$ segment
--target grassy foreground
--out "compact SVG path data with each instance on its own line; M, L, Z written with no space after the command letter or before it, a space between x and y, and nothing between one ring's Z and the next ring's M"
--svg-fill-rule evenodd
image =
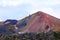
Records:
M60 40L60 32L48 32L46 33L43 32L39 33L27 33L14 35L12 34L0 34L0 40Z

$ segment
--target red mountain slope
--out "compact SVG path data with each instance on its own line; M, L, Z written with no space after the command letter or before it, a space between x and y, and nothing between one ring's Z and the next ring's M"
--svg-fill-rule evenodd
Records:
M45 13L40 11L38 12L37 12L33 14L32 15L30 19L29 20L29 21L25 27L20 28L21 31L26 32L48 32L49 30L58 31L60 30L60 19L58 19ZM27 17L23 19L19 22L22 22L22 20L29 18Z

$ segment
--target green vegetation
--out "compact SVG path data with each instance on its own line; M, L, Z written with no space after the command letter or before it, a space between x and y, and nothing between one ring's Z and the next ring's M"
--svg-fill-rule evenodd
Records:
M38 33L27 33L14 35L12 34L0 34L0 40L60 40L60 32L50 32L52 31L45 33L44 32Z

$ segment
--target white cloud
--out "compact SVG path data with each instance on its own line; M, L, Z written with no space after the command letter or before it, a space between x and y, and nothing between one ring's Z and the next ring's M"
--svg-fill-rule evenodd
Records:
M20 0L3 0L1 1L0 2L0 6L6 7L7 6L15 6L19 5L23 3L23 0L18 1Z
M9 6L15 6L24 4L29 3L30 4L34 2L30 0L0 0L0 6L4 7Z
M60 4L60 0L52 0L47 2L50 3L48 4L55 5Z
M28 3L35 6L44 5L48 5L46 6L51 5L55 5L60 4L60 0L45 0L47 1L43 0L44 1L38 0L0 0L0 6L6 7L7 6L15 6L23 4Z
M43 6L41 5L48 6L53 6L59 4L60 4L60 0L31 0L28 2L32 5L37 6Z
M41 4L46 5L50 6L48 5L52 6L55 5L60 4L60 0L45 0L47 1L42 1ZM39 2L38 1L38 3L39 3Z

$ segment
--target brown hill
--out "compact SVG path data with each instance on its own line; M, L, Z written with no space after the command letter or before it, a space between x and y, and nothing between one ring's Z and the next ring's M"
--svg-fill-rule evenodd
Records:
M19 19L15 27L13 26L12 26L14 29L15 30L15 28L19 28L15 31L21 32L47 32L51 30L56 31L60 31L60 19L54 17L50 15L40 11L37 12L24 18L20 20ZM2 22L0 22L0 26L1 24L3 27L4 23ZM16 20L13 22L14 23ZM9 27L10 27L10 26L9 25Z
M24 18L24 19L18 21L18 24L23 22L24 20L28 19L29 20L27 24L27 25L23 26L25 27L18 28L21 30L19 31L26 32L47 32L51 30L55 31L59 31L60 29L60 19L58 19L50 15L40 11L37 12L29 16ZM30 18L29 19L29 17L30 17Z

